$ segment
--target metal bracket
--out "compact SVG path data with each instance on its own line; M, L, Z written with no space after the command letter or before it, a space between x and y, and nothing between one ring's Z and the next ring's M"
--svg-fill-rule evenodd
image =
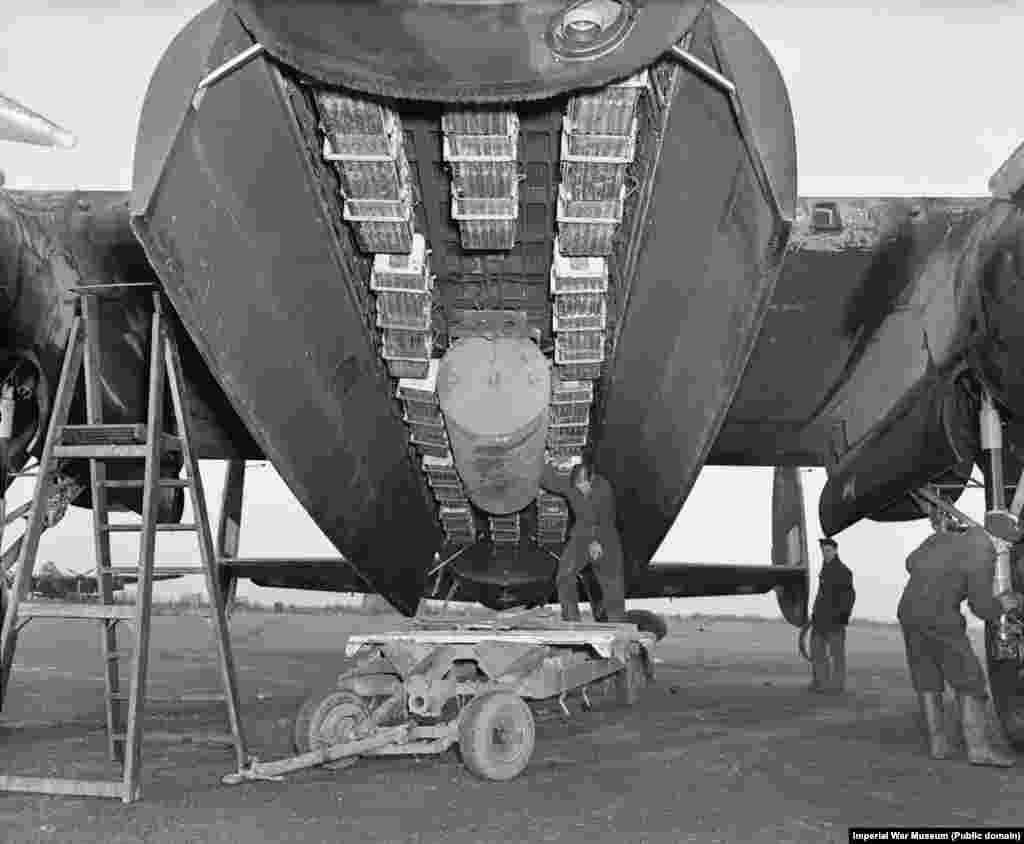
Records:
M731 97L735 96L737 90L735 84L724 76L678 44L671 47L671 52L685 64L700 75L723 90Z
M443 577L444 570L461 555L472 546L467 545L462 547L458 550L440 562L427 572L428 578L436 574L437 578L431 596L432 598L436 598L439 592ZM439 555L435 554L435 560L439 560Z
M976 521L954 505L949 503L934 491L926 487L916 490L909 493L920 505L922 501L937 507L954 519L974 527L985 529L983 525Z
M232 58L226 61L213 70L200 80L192 97L192 107L197 110L201 104L206 88L226 77L236 70L264 52L263 44L256 43Z
M518 310L479 310L457 309L452 312L452 319L448 327L449 338L453 341L467 337L484 337L488 339L504 337L531 339L539 343L539 331L530 328L527 312Z
M748 150L754 170L761 181L766 195L777 217L787 222L792 222L784 213L774 184L741 101L736 84L677 43L671 49L671 54L680 60L687 66L726 94L740 131L741 138ZM718 40L712 27L712 46L716 53L721 54ZM724 63L724 58L719 57L719 61Z

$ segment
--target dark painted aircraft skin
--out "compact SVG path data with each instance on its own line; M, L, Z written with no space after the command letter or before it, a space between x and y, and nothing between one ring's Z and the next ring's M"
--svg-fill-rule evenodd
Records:
M202 14L175 40L154 76L140 125L131 208L119 194L2 195L0 217L7 222L8 348L37 362L40 398L19 409L24 441L7 462L17 469L37 442L73 311L61 294L78 283L160 281L188 330L178 331L194 405L194 433L201 458L270 458L297 496L344 554L345 560L249 562L235 568L260 584L329 589L378 589L407 613L443 583L425 576L436 552L463 551L446 575L463 581L459 597L501 607L550 600L554 553L527 541L512 549L441 547L434 505L414 461L369 320L364 261L340 217L335 179L322 162L308 93L310 54L287 61L289 33L274 37L275 4L216 4ZM394 53L419 67L440 23L467 65L446 60L421 74L403 73L391 59L371 73L376 48L322 72L321 81L402 97L429 93L432 102L401 100L407 151L419 174L421 227L431 239L446 320L468 307L524 311L550 349L550 304L545 290L550 262L558 132L568 95L576 88L601 84L654 63L659 86L640 141L641 192L627 208L618 305L610 319L616 350L599 393L592 438L601 470L619 487L631 596L735 594L786 587L786 611L796 615L806 596L806 557L779 559L771 572L735 566L646 566L697 475L742 374L778 274L794 203L795 157L788 98L774 62L745 25L715 3L651 3L637 14L621 47L593 61L552 63L550 54L507 47L520 37L532 40L562 4L524 4L516 21L503 20L501 56L491 56L489 79L479 72L479 48L454 37L469 7L411 11L396 29L386 11L373 37L405 41ZM524 244L509 256L463 254L441 205L448 176L431 176L441 104L467 95L496 103L515 96L531 149L525 151ZM128 289L104 299L103 365L106 421L135 420L143 409L148 294ZM663 55L683 38L694 55L733 78L746 93L738 113L723 92ZM256 29L269 52L193 97L200 76L251 44ZM685 302L702 313L705 330L678 343L679 307ZM288 10L293 29L325 31L313 3ZM710 377L695 381L686 360L711 353L723 363ZM677 465L656 458L666 446L685 457ZM673 401L685 385L690 407L683 414ZM84 478L85 464L69 464L64 471ZM146 253L128 232L128 212ZM709 279L728 297L708 296ZM481 18L468 25L495 31Z
M38 359L41 383L53 385L71 312L60 298L68 287L98 280L159 280L179 316L201 457L268 457L345 560L247 562L236 571L260 584L334 590L376 589L407 613L426 595L445 593L449 581L427 576L435 557L461 550L443 546L433 504L406 438L373 326L365 263L340 213L337 184L322 160L310 85L334 85L391 97L407 128L406 147L418 184L417 225L434 247L441 303L439 330L471 307L523 311L550 343L547 265L535 256L550 255L557 122L569 93L651 65L669 80L640 140L638 187L618 246L609 360L598 385L590 438L599 469L618 491L630 597L737 593L782 587L791 621L802 623L796 595L806 588L806 532L791 505L800 488L794 472L777 473L772 568L648 565L704 464L826 466L831 477L820 507L824 530L833 533L862 518L918 518L905 503L908 490L967 468L978 458L976 401L983 384L1006 412L1009 446L1024 408L1024 386L1012 364L1020 338L1021 208L1009 200L796 199L792 121L784 85L768 53L745 26L716 3L648 4L662 24L636 29L638 42L593 63L566 63L547 75L543 51L509 50L500 74L468 82L435 63L417 77L384 71L365 56L298 51L295 33L321 30L316 4L292 4L294 29L283 31L277 3L218 3L196 18L168 49L153 78L140 123L131 208L122 196L85 194L37 199L11 193L0 195L10 356ZM442 103L461 96L497 103L515 96L528 143L521 211L525 233L513 253L483 259L461 251L443 207L436 123ZM509 551L478 542L444 572L465 582L459 597L503 607L551 600L552 554L527 540ZM143 400L146 296L128 292L108 304L113 324L107 358L109 421L140 418ZM395 39L396 68L432 55L459 5L436 4L436 18L383 19L373 37ZM664 54L685 35L688 51L737 84L744 119L739 120L719 87ZM265 51L196 95L202 76L253 45L258 38ZM46 388L31 385L43 397L18 409L23 458L45 404ZM539 19L503 20L507 35L528 37Z
M511 4L523 18L483 6L437 5L404 14L402 7L288 5L287 30L264 31L281 7L265 3L211 6L173 42L155 72L139 122L132 224L186 329L265 455L362 579L406 613L439 585L426 576L437 552L444 557L460 549L443 546L435 506L416 464L381 355L367 280L368 266L342 217L336 176L323 160L310 85L343 83L360 93L387 93L404 126L404 151L417 186L416 228L427 236L436 273L439 345L466 309L518 311L540 332L542 349L551 347L549 274L562 114L576 85L594 85L650 65L658 91L648 98L636 158L637 188L628 200L613 264L608 360L595 402L590 438L597 465L616 489L630 584L649 581L639 577L673 522L716 437L758 334L778 276L795 201L795 144L786 89L770 56L750 30L717 3L653 3L644 7L623 47L591 62L566 63L551 77L549 50L513 50L484 69L478 47L455 36L474 13L483 32L502 14L503 37L534 39L530 29L562 7ZM465 253L444 203L450 184L439 153L441 105L467 100L497 102L517 97L521 140L520 236L510 253ZM549 591L553 562L548 551L526 539L508 550L481 543L463 551L452 571L485 594L504 581L495 603L535 600L536 590ZM364 48L378 38L393 44L396 68L444 45L463 57L446 69L425 61L422 73L381 78L369 56L344 56L336 76L318 67L322 52L294 33L331 30L332 26L358 31ZM741 120L724 91L664 55L684 35L693 55L734 80L742 94ZM194 95L203 74L253 47L255 30L268 50ZM319 582L348 583L352 573L341 567ZM290 577L284 569L259 581L281 585ZM516 576L532 584L516 598ZM518 85L503 94L502 79Z

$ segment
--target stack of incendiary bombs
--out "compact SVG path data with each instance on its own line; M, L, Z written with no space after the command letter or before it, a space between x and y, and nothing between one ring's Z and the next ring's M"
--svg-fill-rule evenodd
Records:
M433 494L439 505L439 515L448 543L469 544L476 539L475 519L461 479L455 467L436 391L436 385L439 361L432 359L426 379L400 379L396 393L403 403L405 420L411 431L411 440L422 455L421 465Z
M440 509L439 515L450 542L473 542L476 528L467 496L452 461L447 434L435 390L439 361L433 359L432 300L434 283L425 238L414 230L413 191L400 118L394 111L375 102L336 91L319 90L316 99L325 138L323 155L340 174L344 218L353 228L360 249L373 255L370 289L375 293L376 326L382 330L382 355L393 378L399 379L397 389L410 439L421 455L422 467Z
M377 294L377 325L383 330L383 354L393 377L425 378L433 347L431 304L433 283L423 236L414 232L412 187L400 118L393 110L371 100L321 88L315 95L325 136L323 157L333 165L340 176L344 219L352 225L361 250L375 255L371 287Z
M374 256L370 287L376 295L376 324L382 331L382 355L397 384L411 441L421 453L423 470L440 507L440 518L449 542L467 544L476 540L475 520L463 485L454 465L436 391L438 361L433 359L432 300L434 282L425 239L414 230L413 191L400 118L395 111L374 101L333 90L317 90L316 100L324 135L324 158L336 168L341 182L344 219L351 224L360 249ZM600 377L606 346L608 267L627 194L626 171L636 152L638 100L648 84L645 71L627 80L569 99L561 134L561 179L557 204L557 229L550 278L555 349L547 445L549 457L577 463L587 442L594 381ZM446 110L442 116L443 156L451 171L451 217L458 223L463 250L511 250L516 240L519 211L518 116L514 111L479 107ZM538 542L564 542L568 518L566 503L561 497L542 492L538 498ZM520 541L519 514L489 517L490 536L497 544Z
M462 248L469 250L507 250L513 247L516 239L519 208L518 143L519 123L515 111L482 108L447 110L442 116L443 142L443 156L451 170L451 215L459 225Z
M645 71L618 83L570 99L563 121L561 140L561 178L557 208L558 235L555 242L550 278L555 355L547 446L550 458L578 462L588 437L589 411L593 398L593 381L599 378L605 356L607 313L608 262L623 215L626 195L626 173L636 151L638 99L648 84ZM563 542L567 520L565 503L558 497L542 494L538 499L538 540L543 543Z
M489 530L492 540L496 544L518 544L520 540L520 516L518 512L509 515L499 516L489 516Z
M462 249L493 251L511 249L515 244L519 211L518 139L519 130L518 115L513 111L485 108L449 109L442 115L443 156L451 171L451 215L458 222ZM504 516L490 516L488 522L491 539L497 544L517 544L520 539L520 519L518 513Z

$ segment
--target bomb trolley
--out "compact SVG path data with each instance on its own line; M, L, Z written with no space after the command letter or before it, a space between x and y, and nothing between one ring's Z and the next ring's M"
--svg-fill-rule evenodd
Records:
M345 655L355 659L354 666L339 676L334 688L306 699L294 723L294 741L298 756L265 763L256 761L241 772L223 777L226 784L259 779L280 781L282 774L320 765L348 766L360 756L424 755L441 754L457 743L469 771L485 779L506 780L516 777L528 764L535 746L535 720L527 701L557 700L567 715L566 696L577 689L589 709L588 686L611 680L620 703L632 706L644 686L653 679L653 634L641 632L632 624L592 624L570 623L528 615L518 620L470 623L447 620L418 621L407 631L349 637Z

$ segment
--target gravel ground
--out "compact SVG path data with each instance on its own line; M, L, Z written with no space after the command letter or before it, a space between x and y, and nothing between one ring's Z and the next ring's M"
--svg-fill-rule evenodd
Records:
M631 710L601 699L592 713L570 700L570 719L551 706L537 706L538 738L533 761L519 778L506 784L478 781L463 768L455 751L429 759L367 759L343 771L313 770L292 775L286 782L221 786L220 776L234 768L230 751L216 744L147 742L143 762L143 800L128 806L115 801L23 795L0 795L0 839L4 842L347 842L668 842L845 842L850 825L1012 825L1024 819L1024 780L1018 771L970 768L963 759L934 763L924 755L898 629L853 627L848 638L850 691L840 699L807 695L808 670L796 652L795 631L781 622L703 621L683 619L657 648L657 682ZM21 637L9 698L0 726L4 773L108 777L117 773L106 762L98 639L86 623L35 622ZM243 613L231 623L250 750L264 760L288 754L291 719L307 691L334 679L347 634L394 628L389 617ZM218 689L208 624L195 619L157 616L152 637L151 694L198 694ZM149 707L147 729L223 731L222 711L205 703Z

